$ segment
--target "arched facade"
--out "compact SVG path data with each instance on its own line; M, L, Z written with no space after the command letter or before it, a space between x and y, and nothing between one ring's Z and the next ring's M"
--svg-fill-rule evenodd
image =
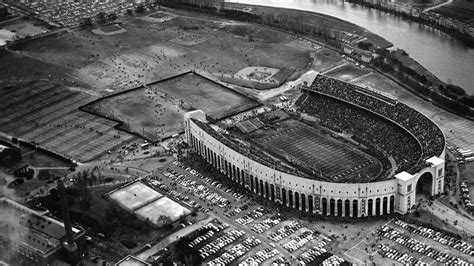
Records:
M427 166L414 175L404 172L398 173L393 179L368 183L335 183L301 177L282 171L239 152L238 147L234 147L219 134L206 124L198 121L203 121L199 110L185 114L186 141L199 154L215 167L237 183L245 186L256 194L286 206L307 212L328 216L338 216L359 217L384 215L396 212L404 214L414 205L416 195L415 191L418 181L426 185L426 172L432 175L431 195L442 193L444 185L444 161L436 157L426 160ZM222 165L215 162L222 160ZM443 152L441 158L445 157Z

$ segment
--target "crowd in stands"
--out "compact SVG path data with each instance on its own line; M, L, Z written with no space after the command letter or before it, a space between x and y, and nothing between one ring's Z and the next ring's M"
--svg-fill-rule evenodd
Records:
M373 147L386 151L388 155L393 157L400 169L406 170L418 162L421 154L421 148L416 140L407 132L393 123L383 118L359 108L332 98L321 95L316 95L312 92L307 93L311 95L300 106L301 111L318 117L323 125L335 131L353 135L366 146Z
M440 129L429 119L415 110L400 102L390 102L372 95L363 93L363 88L334 79L318 75L309 89L307 98L303 97L299 102L301 110L310 114L317 114L324 124L330 128L353 134L369 144L374 143L392 155L404 171L417 164L420 158L423 161L434 156L439 156L444 148L444 137ZM350 104L357 105L393 121L399 126L383 118ZM321 93L331 97L320 97ZM318 93L317 97L312 97L314 92ZM421 151L414 148L421 146ZM408 132L415 136L416 141Z

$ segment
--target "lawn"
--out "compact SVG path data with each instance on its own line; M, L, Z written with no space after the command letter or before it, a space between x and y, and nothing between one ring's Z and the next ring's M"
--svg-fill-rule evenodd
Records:
M157 141L183 131L183 116L185 112L197 109L201 109L213 118L218 119L257 106L258 103L232 90L213 82L202 76L194 73L186 73L181 75L123 93L110 96L85 106L87 110L98 114L116 119L123 123L122 128L140 135L152 141Z

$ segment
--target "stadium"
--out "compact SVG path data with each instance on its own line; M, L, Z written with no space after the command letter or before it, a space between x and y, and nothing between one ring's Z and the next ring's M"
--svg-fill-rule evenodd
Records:
M406 214L416 203L417 198L442 194L444 187L445 138L443 133L433 121L388 94L346 83L339 80L317 74L309 78L303 76L299 96L279 109L250 112L234 116L231 123L219 121L212 124L208 123L204 112L198 109L184 114L185 137L187 144L215 168L237 183L256 194L278 203L301 211L326 216L355 217L379 216L394 213Z

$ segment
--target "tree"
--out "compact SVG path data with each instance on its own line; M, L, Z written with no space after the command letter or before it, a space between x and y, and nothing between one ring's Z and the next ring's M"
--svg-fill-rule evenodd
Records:
M144 5L142 4L138 5L136 8L136 12L139 13L144 13L146 11Z
M103 12L99 12L96 16L99 21L104 21L106 18L106 14Z
M90 17L86 17L82 19L81 24L81 25L86 26L91 26L92 24L92 19Z
M113 21L117 19L118 18L116 14L114 13L109 14L107 16L107 20L109 21Z

